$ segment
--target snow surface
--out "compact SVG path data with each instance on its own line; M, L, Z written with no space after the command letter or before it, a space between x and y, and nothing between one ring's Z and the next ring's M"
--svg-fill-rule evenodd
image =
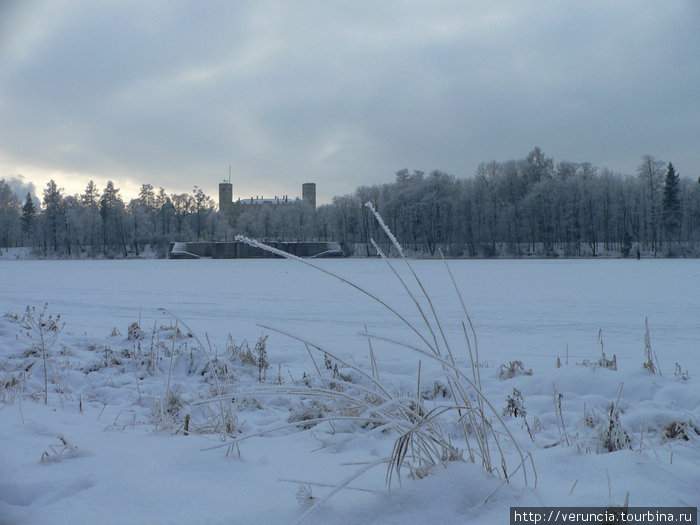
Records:
M31 248L25 247L17 247L13 248L0 248L0 260L24 260L35 259L31 252Z
M293 260L0 261L0 524L148 523L293 523L306 512L299 495L309 488L316 502L365 464L388 456L398 436L353 423L294 426L242 440L237 448L211 448L222 444L216 404L195 404L222 391L234 393L232 433L239 438L281 426L330 408L314 400L286 394L259 395L258 368L231 349L246 340L251 350L265 334L268 366L264 387L274 389L316 380L316 370L303 343L258 326L262 324L306 338L370 373L371 366L366 332L417 344L416 337L386 309L348 285ZM537 474L537 487L529 468L527 487L520 471L505 485L498 472L489 475L477 464L453 460L433 467L423 479L411 479L406 473L387 490L385 464L368 470L310 514L306 523L507 523L509 506L622 504L629 493L629 505L698 506L700 496L700 423L700 299L700 262L693 260L612 260L462 261L449 261L477 331L483 391L500 413L515 388L522 392L526 418L503 416L522 449L532 454ZM366 288L421 327L421 316L387 265L379 260L352 259L313 262ZM463 336L461 308L442 261L413 261L413 265L429 293L461 367L472 374ZM442 375L439 365L409 349L373 339L381 382L397 393L415 394L419 359L423 387L429 390ZM49 401L45 406L43 364L35 340L21 328L21 318L30 304L40 313L44 304L66 324L48 355ZM610 403L616 403L629 448L607 453L601 449L601 429L605 429ZM643 369L645 317L662 376ZM684 422L688 440L665 438L665 429L671 421ZM525 369L510 379L499 377L499 366L520 359ZM420 291L401 261L391 261L415 294ZM553 389L561 395L564 434L557 423ZM616 355L617 371L600 367L601 344L608 360ZM517 464L513 445L502 439L511 472ZM165 416L160 408L168 388L176 402ZM184 414L191 414L190 435L183 435ZM333 372L323 367L323 354L314 356L329 381ZM340 371L356 382L357 374L341 364ZM456 429L448 415L443 425L448 433ZM442 403L439 397L425 400L426 406Z

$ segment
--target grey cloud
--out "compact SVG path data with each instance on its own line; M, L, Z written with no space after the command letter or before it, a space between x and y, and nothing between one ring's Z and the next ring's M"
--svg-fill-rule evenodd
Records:
M520 3L443 2L377 2L95 3L78 1L14 7L8 16L16 21L13 36L0 39L0 57L11 66L0 71L0 155L9 171L13 163L118 180L124 177L184 192L195 183L212 193L231 163L237 188L245 195L252 193L292 193L303 181L316 180L322 201L363 184L389 180L398 168L443 169L460 176L470 176L480 161L524 156L535 144L557 159L584 160L630 173L645 152L674 161L681 171L697 170L698 102L699 9L694 1L669 4L536 2ZM52 19L36 22L43 12Z
M4 180L5 183L9 185L19 203L24 203L28 194L31 196L36 205L38 206L40 201L37 194L35 185L30 181L25 181L23 175L15 175L17 176L10 177Z

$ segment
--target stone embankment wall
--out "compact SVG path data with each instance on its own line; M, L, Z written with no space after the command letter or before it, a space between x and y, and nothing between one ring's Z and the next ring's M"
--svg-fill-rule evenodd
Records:
M168 254L169 258L204 258L225 259L248 258L274 258L279 256L262 249L240 242L172 242L169 246ZM335 242L270 242L269 245L275 248L300 257L340 257L344 255L340 244Z

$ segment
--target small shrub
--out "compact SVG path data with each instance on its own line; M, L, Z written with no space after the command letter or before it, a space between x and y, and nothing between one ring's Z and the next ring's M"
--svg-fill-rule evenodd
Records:
M270 366L269 362L267 358L266 343L268 336L266 335L260 337L256 343L254 351L255 359L256 364L258 368L258 381L262 382L266 380L266 376L267 370Z
M517 389L513 388L512 394L508 395L506 399L506 405L502 412L504 416L518 417L525 418L527 413L524 404L524 399L521 392Z
M180 389L179 385L175 385L172 389L168 391L167 399L165 405L165 412L172 417L178 416L180 412L185 405Z
M202 365L197 365L195 372L204 378L207 382L214 381L214 376L216 376L216 380L226 382L231 382L237 379L232 366L226 361L215 358L208 361Z
M450 398L451 396L449 389L444 383L438 380L435 380L431 387L426 388L421 391L421 399L428 400L433 400L441 398Z
M20 394L23 389L25 372L21 372L16 375L11 374L4 377L0 382L0 402L11 404L14 400Z
M217 432L227 435L231 435L238 430L239 423L238 418L234 412L228 407L224 410L218 415L217 420L219 424L216 428Z
M313 401L300 403L297 407L292 410L288 420L289 423L299 422L299 427L306 430L318 424L318 420L325 418L327 414L331 411L327 405L317 400L311 400Z
M146 333L142 330L137 322L133 322L128 328L128 332L127 339L131 341L136 341L145 338Z
M629 492L626 492L624 503L621 505L613 505L605 508L606 517L611 516L606 523L621 523L627 520L628 516L629 508Z
M601 421L601 417L592 410L590 411L585 411L584 416L584 426L591 428L596 428L600 425Z
M49 445L49 449L42 453L41 462L59 462L66 458L71 458L78 457L78 448L70 443L64 436L59 436L59 443Z
M598 428L598 441L599 447L597 451L612 452L624 449L631 449L631 438L624 428L623 428L619 419L619 412L612 402L607 409L607 419L602 421Z
M324 366L327 371L331 372L332 376L332 379L329 384L330 388L337 391L343 391L343 385L342 383L346 382L347 383L351 382L351 377L347 375L341 373L338 366L338 363L331 360L327 353L324 353Z
M311 376L306 374L306 372L303 372L302 378L298 381L294 381L295 386L296 385L305 385L305 386L310 388L314 383L314 378Z
M40 312L33 306L27 306L25 313L20 322L21 327L25 336L32 342L32 348L41 353L43 362L44 382L44 402L48 405L48 373L47 362L50 350L56 342L59 335L65 324L61 320L60 314L55 316L48 313L48 303L46 303Z
M604 346L602 333L602 329L599 329L598 337L601 348L601 358L598 360L597 365L612 370L617 370L617 365L616 356L614 353L612 360L608 360L604 351Z
M157 429L166 430L172 430L181 412L185 405L179 386L175 385L172 389L167 389L163 399L154 399L150 421Z
M0 388L9 390L16 387L20 385L20 380L17 376L11 375L0 380Z
M244 396L235 398L237 408L240 410L263 410L264 407L260 401L254 397Z
M20 321L20 317L19 314L11 312L6 312L3 316L3 317L11 322L15 322L16 323Z
M683 371L680 364L676 362L675 364L674 371L674 376L678 377L682 380L686 380L690 377L689 376L687 369Z
M498 367L497 374L500 379L509 379L521 375L525 375L529 376L533 373L531 369L525 369L525 368L521 360L517 360L513 361L510 361L508 365L502 364Z
M193 407L195 409L191 417L189 429L189 433L210 434L217 434L232 435L240 431L238 418L228 403L223 411L218 411L213 409L207 405L197 405Z
M229 335L229 340L227 343L227 355L230 360L238 360L243 366L257 366L257 360L249 346L247 340L243 340L243 342L238 346Z
M668 423L664 428L662 437L662 441L680 440L689 441L699 435L700 435L700 428L692 423L690 420L685 421L673 420Z
M612 361L607 359L605 354L603 353L600 360L596 363L600 366L611 370L617 370L617 367L616 356L614 353Z

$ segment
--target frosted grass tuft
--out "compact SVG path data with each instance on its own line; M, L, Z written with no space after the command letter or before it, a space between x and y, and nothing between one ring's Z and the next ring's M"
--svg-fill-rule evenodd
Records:
M419 327L366 288L301 258L242 235L236 236L236 240L280 256L300 262L351 286L380 304L398 318L419 340L417 345L398 341L365 331L363 336L392 343L436 361L442 369L443 381L449 392L449 402L435 402L433 407L426 406L420 394L420 366L418 371L416 396L393 394L391 385L382 383L373 360L372 370L367 372L340 357L337 353L307 339L273 327L259 325L305 344L320 378L323 387L264 385L257 390L241 392L246 395L292 395L321 399L330 410L301 422L295 421L277 428L306 427L323 423L336 423L352 421L371 428L370 432L394 431L398 434L389 456L367 464L340 484L326 497L315 502L303 516L308 516L333 494L370 468L382 464L387 466L386 483L389 488L394 477L401 479L401 470L407 470L412 478L421 478L428 474L432 466L450 461L480 462L484 470L506 482L520 469L528 486L528 470L534 474L536 487L537 477L532 456L524 453L500 415L481 390L480 377L473 371L473 380L458 367L430 295L406 258L403 249L370 201L365 206L370 210L408 267L428 306L426 310L372 238L372 243L400 283L420 314L423 327L430 334L425 337ZM325 360L329 356L360 375L356 380L336 378L326 383L312 355L312 349L323 354ZM453 283L466 317L462 324L468 356L473 364L474 357L466 326L471 327L476 347L476 337L461 294L453 279ZM515 468L509 470L499 434L507 436L520 460ZM461 429L462 436L458 441L444 428L456 426ZM234 438L236 443L272 431L268 430ZM203 402L219 402L229 399L231 395L223 395ZM490 417L497 421L499 430L492 423ZM219 446L230 446L231 442ZM499 460L492 457L495 452Z

